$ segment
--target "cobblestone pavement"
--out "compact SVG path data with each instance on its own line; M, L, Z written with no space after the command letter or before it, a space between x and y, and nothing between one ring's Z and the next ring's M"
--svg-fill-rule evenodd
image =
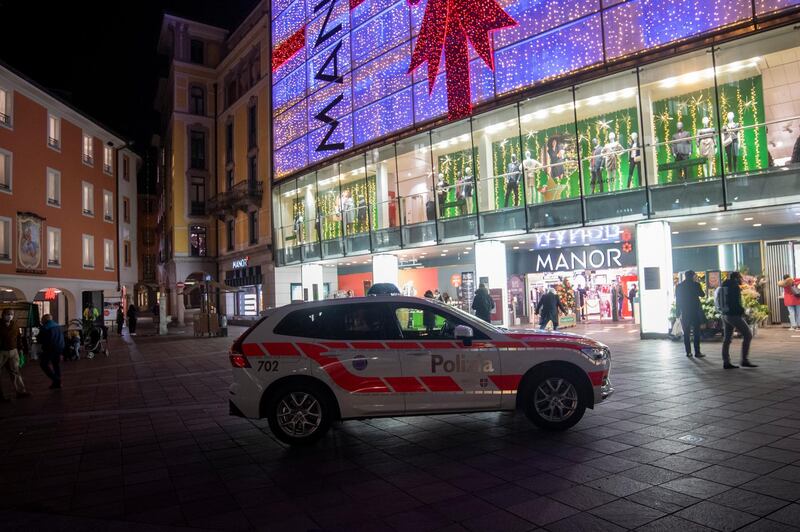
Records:
M738 530L775 532L800 529L800 337L783 330L762 330L754 342L752 360L761 366L756 369L721 370L720 343L703 344L709 358L698 360L684 358L681 344L664 341L640 341L630 327L588 326L582 330L612 346L615 395L567 433L552 435L534 429L522 414L490 413L355 421L338 424L317 447L297 451L280 446L270 435L266 423L242 420L227 415L227 386L231 377L225 350L232 339L195 339L184 335L112 339L110 358L64 363L64 389L51 392L36 365L23 370L33 397L0 405L0 530L144 530L180 527L228 530L438 530L663 531Z

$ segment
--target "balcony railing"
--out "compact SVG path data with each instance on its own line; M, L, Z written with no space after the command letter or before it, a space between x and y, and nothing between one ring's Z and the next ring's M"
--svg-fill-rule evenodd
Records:
M104 164L103 167L103 171L106 173L111 174L112 172L112 166L109 164Z
M9 126L11 122L11 117L8 115L4 113L0 112L0 124L4 125Z
M230 189L217 195L209 201L209 213L223 219L228 216L233 216L238 209L247 212L254 207L259 208L262 203L264 187L262 181L243 181L236 184Z
M48 146L55 149L59 149L60 147L60 140L56 138L52 137L48 137Z
M85 164L92 165L94 164L94 160L92 155L91 154L83 153L82 156L82 160Z
M0 182L0 190L9 191L11 188L8 182Z
M105 215L104 213L104 220L107 221L112 222L113 220L113 215L111 214L106 213Z
M55 206L60 206L61 204L59 199L51 197L48 197L47 200L48 205Z

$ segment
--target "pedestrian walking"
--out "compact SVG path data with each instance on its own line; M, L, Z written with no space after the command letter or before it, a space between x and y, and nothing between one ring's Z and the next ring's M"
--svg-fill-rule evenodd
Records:
M631 308L632 319L633 319L635 323L635 300L638 294L638 290L636 285L632 283L632 288L630 289L628 294L628 298Z
M693 340L695 358L702 358L706 355L701 353L700 346L701 336L700 327L705 320L705 316L700 299L705 295L694 271L690 270L685 272L684 280L676 286L676 300L677 316L680 320L683 331L683 339L687 358L692 356L691 344Z
M65 347L64 336L59 325L53 320L50 314L45 314L42 318L41 322L42 324L37 339L41 347L41 352L39 356L40 367L46 375L52 382L50 389L61 389L61 383L60 359Z
M138 310L135 305L131 303L128 308L128 326L129 332L131 336L136 336L136 331L138 316Z
M790 323L790 330L795 331L800 330L800 279L794 278L789 274L785 274L782 281L777 284L783 288L784 298L784 303L788 311Z
M117 327L117 331L118 335L122 335L122 331L124 324L125 317L123 310L123 306L124 305L120 304L117 309L116 320Z
M559 311L564 314L567 314L567 310L560 300L554 288L550 288L540 299L535 310L539 317L539 321L540 329L545 329L548 322L552 322L553 326L553 330L557 330L559 323Z
M741 298L741 288L742 278L740 272L732 272L728 278L717 291L715 297L715 304L722 314L724 336L722 349L723 367L727 369L734 369L740 367L730 363L730 347L735 329L743 338L741 361L741 367L758 367L749 361L749 352L752 339L752 333L744 317L745 313Z
M21 370L19 364L19 353L18 349L19 333L19 327L13 317L13 312L9 309L4 309L2 313L2 321L0 321L0 401L7 401L2 389L2 374L4 371L8 372L15 390L17 398L27 397L30 395L27 391L23 380L21 376Z
M486 287L485 283L480 283L472 302L472 308L475 312L476 316L486 322L491 322L491 315L494 303Z

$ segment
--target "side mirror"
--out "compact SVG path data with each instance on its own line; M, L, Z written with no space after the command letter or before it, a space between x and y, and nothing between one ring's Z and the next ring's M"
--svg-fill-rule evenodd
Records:
M473 339L473 330L471 327L464 325L457 325L455 328L454 335L457 340L461 340L465 346L471 346Z

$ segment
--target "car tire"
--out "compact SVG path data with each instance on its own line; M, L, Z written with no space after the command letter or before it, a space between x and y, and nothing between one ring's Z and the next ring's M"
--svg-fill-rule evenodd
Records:
M322 386L306 382L290 382L279 386L271 392L266 402L266 412L269 425L272 432L279 440L290 445L297 446L309 445L314 443L324 436L329 429L331 424L334 410L329 395Z
M575 371L565 368L549 368L537 372L528 378L522 390L522 402L521 406L525 414L532 423L542 429L552 431L562 431L570 428L579 422L585 413L586 405L581 393L579 376Z

